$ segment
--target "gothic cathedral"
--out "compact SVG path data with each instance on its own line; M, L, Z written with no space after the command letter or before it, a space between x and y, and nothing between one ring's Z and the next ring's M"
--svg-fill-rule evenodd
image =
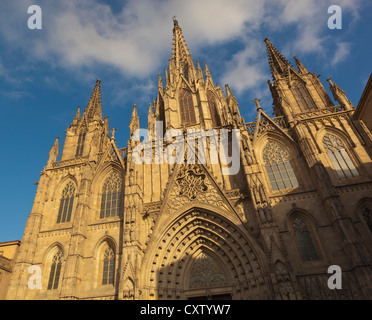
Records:
M130 139L125 148L118 147L114 132L109 127L108 116L103 119L99 79L82 116L79 108L67 132L60 160L58 137L49 154L49 160L41 174L33 207L28 219L7 294L7 299L169 299L173 300L198 299L372 299L372 134L362 121L354 119L355 108L340 87L328 79L336 105L332 101L316 74L311 72L295 57L296 68L276 49L269 39L265 39L272 78L268 83L273 99L274 117L265 113L257 98L251 104L257 106L256 121L246 123L240 114L237 101L227 84L224 91L214 83L206 63L203 70L198 61L194 63L185 42L178 21L174 20L172 56L163 81L159 74L157 97L149 107L147 131L153 134L144 141ZM133 159L146 153L152 159L175 141L163 139L161 146L155 131L167 132L172 129L184 133L192 129L226 131L230 154L234 148L232 132L239 131L240 137L235 146L239 149L239 168L236 174L222 174L227 165L219 159L212 163L197 161L193 163L186 161L186 152L181 151L182 161L173 163L162 161L137 162ZM338 266L342 277L342 290L329 287L329 266ZM29 288L29 266L39 266L41 271L41 288ZM140 128L137 107L134 106L130 126L131 138ZM207 144L206 153L211 155L212 149ZM199 159L201 155L195 151L194 158ZM156 130L155 123L163 123ZM142 152L136 147L144 145Z

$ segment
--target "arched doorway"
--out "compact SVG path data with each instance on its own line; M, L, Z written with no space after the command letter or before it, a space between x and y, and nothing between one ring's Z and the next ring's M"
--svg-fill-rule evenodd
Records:
M229 213L216 207L210 208L204 208L205 204L198 203L198 207L192 207L180 213L170 222L161 224L153 231L156 235L149 245L148 252L143 261L140 287L143 294L143 299L169 299L173 300L202 299L268 299L271 293L263 267L265 257L259 246L245 228ZM198 271L203 270L204 280L195 278ZM169 215L165 216L169 219Z

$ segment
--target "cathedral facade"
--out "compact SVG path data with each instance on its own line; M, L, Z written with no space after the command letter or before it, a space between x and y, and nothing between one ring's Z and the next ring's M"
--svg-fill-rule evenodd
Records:
M146 142L131 138L125 148L118 148L114 130L110 130L107 116L103 119L99 79L83 114L79 109L67 131L60 160L58 137L49 154L49 159L40 177L32 211L28 218L7 293L7 299L225 299L372 299L372 135L361 119L354 119L355 108L340 87L328 78L335 105L316 74L311 72L295 57L296 68L276 49L269 39L265 39L272 78L268 83L273 99L274 117L267 115L256 98L257 116L254 122L246 123L240 114L237 101L227 84L224 91L214 83L207 65L202 69L198 61L194 63L185 42L178 21L174 20L172 56L163 81L159 74L157 97L149 108ZM217 152L217 162L200 161L201 140L197 140L193 163L187 160L187 149L171 149L172 156L180 150L181 162L155 161L166 148L177 146L177 135L165 140L159 133L172 132L190 133L192 129L227 133L230 154L235 146L239 151L239 168L235 174L224 174L228 165ZM342 280L342 289L329 287L329 266L338 266ZM140 128L137 109L134 105L130 126L131 137L135 136ZM40 286L29 286L30 266L38 266ZM206 138L205 158L210 160L212 135ZM145 153L151 161L137 162L133 158L145 158ZM239 132L239 140L233 140L232 132Z

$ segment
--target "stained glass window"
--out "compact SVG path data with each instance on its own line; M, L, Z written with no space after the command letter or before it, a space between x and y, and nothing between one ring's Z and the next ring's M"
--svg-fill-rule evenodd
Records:
M68 222L70 221L73 205L75 193L75 187L74 183L70 182L65 186L65 187L62 193L62 197L61 197L58 215L57 219L57 223L61 223Z
M289 155L287 151L276 143L272 141L269 141L266 146L263 152L263 159L265 166L271 185L271 186L274 191L278 190L298 187L298 182L291 164L289 160Z
M103 257L103 270L102 281L102 285L111 284L115 283L114 282L115 259L114 251L111 247L106 247Z
M214 287L228 284L227 283L226 276L222 269L216 262L212 257L205 253L201 253L194 262L191 269L189 283L189 288L193 289L199 288Z
M307 227L305 222L300 218L296 218L292 226L293 226L294 232L301 252L303 259L306 261L318 260L318 256L315 249L310 233Z
M62 263L62 253L59 249L58 252L53 256L52 261L49 279L47 290L57 289L58 287Z
M113 172L105 181L103 188L102 196L101 201L101 205L100 218L107 218L121 215L122 191L122 180L118 172Z
M301 109L304 112L312 110L316 108L314 103L304 84L298 83L298 82L293 85L293 90L295 98Z
M212 120L213 126L217 127L221 126L221 122L219 114L217 108L217 103L214 94L208 90L207 97Z
M323 139L323 144L331 161L333 166L337 173L340 178L348 178L352 177L359 176L359 174L352 161L341 139L331 134L327 133Z
M189 125L195 124L196 120L195 119L195 113L193 101L191 92L187 90L182 90L180 93L179 97L179 101L181 117L182 124Z
M79 135L77 147L76 152L76 157L81 157L83 154L85 140L86 136L86 132L81 132Z

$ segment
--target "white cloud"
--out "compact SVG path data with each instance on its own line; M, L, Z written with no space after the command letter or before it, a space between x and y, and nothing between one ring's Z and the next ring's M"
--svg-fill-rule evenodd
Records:
M346 59L346 58L350 53L350 45L349 43L341 42L339 43L337 43L337 48L336 46L335 52L333 58L331 62L332 65L335 65L340 62Z
M244 50L240 51L233 56L231 61L226 64L226 71L222 77L224 81L230 85L239 94L245 90L257 87L268 80L270 76L264 71L268 70L267 65L266 55L264 50L264 46L261 45L261 41L255 40L250 40Z
M258 13L262 11L262 4L258 4L254 1L248 1L206 0L201 2L196 0L182 1L165 1L155 2L151 0L137 1L130 0L125 6L120 14L114 15L108 6L85 1L76 6L74 2L68 0L47 31L49 37L36 53L43 54L46 58L51 52L56 54L62 58L62 62L68 65L77 65L98 62L116 66L124 72L141 76L157 71L166 54L170 56L171 32L172 25L171 16L176 15L180 20L186 39L193 39L192 45L197 46L222 42L238 36L242 34L245 22L257 23Z
M39 1L43 14L43 31L38 33L27 30L27 6L31 4L31 0L21 0L0 5L1 12L9 12L0 23L0 33L5 41L27 50L30 59L41 59L50 64L74 69L102 64L116 69L129 76L146 77L162 70L170 56L171 49L172 27L171 17L176 15L183 30L185 38L190 48L196 51L206 45L222 45L234 39L245 41L243 49L233 55L228 63L222 77L224 81L229 81L239 92L257 86L257 82L267 79L267 66L263 62L266 56L262 50L264 46L261 39L248 37L258 30L264 30L265 34L292 28L295 35L281 50L301 54L308 53L325 54L328 39L325 35L327 18L327 8L331 1L293 0L263 1L245 0L158 0L129 0L123 4L122 12L112 12L109 5L90 0ZM339 5L357 18L360 7L355 0L340 0ZM349 45L341 42L333 58L332 64L336 64L346 58L349 53Z

